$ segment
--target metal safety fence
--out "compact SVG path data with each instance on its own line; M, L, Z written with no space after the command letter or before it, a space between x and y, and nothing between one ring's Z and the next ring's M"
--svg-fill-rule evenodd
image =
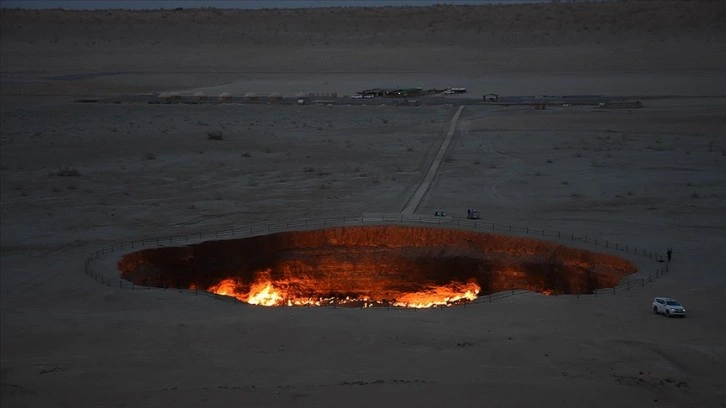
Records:
M211 240L234 239L290 231L299 231L348 226L397 224L415 226L437 226L503 234L581 243L614 251L646 258L659 264L651 273L639 272L630 277L624 282L614 287L597 289L591 295L615 294L637 289L662 277L669 272L669 264L661 253L626 243L560 231L517 226L465 219L455 219L443 217L396 214L377 214L352 217L348 216L274 222L262 224L237 226L219 230L190 232L146 238L115 244L101 248L87 255L84 264L84 273L103 285L120 289L137 290L173 291L183 294L207 296L227 301L240 302L233 297L220 295L202 290L144 286L140 286L122 279L118 275L110 276L95 263L100 257L111 254L151 248L198 243ZM490 303L496 300L531 292L526 290L509 290L491 294L481 295L470 304Z

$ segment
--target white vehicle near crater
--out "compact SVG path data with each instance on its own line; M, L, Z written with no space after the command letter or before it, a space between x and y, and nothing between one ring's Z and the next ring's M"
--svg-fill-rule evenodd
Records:
M654 313L659 314L663 314L668 317L676 316L685 317L686 310L679 302L674 299L665 297L657 297L653 299L652 305L652 309Z

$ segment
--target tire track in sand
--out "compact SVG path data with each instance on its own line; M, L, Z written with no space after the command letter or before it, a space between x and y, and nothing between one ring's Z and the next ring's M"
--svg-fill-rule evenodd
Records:
M498 187L502 184L521 172L523 165L523 161L515 156L500 152L494 150L490 138L485 138L481 140L485 155L486 154L492 156L496 155L509 158L515 166L514 168L508 167L506 172L494 178L485 181L487 194L494 199L503 204L511 201L499 192ZM478 115L462 120L461 131L463 136L465 137L469 135L470 124L473 119L477 119L486 115Z

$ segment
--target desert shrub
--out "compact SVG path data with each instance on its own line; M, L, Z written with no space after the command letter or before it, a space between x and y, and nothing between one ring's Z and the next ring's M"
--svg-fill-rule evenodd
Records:
M157 157L155 153L153 153L149 152L144 155L144 159L147 160L155 160Z
M57 176L66 177L78 177L80 176L80 172L76 169L72 167L64 167L66 168L59 169L59 170L56 174Z
M216 130L218 131L208 131L207 134L207 139L209 140L213 140L220 141L224 139L224 136L222 131Z

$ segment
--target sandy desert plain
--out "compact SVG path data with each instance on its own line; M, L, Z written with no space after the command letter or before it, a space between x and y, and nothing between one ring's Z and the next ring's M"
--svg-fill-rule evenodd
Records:
M122 11L1 10L1 180L2 406L249 406L716 407L726 407L726 270L726 7L723 2L671 1L367 9ZM672 247L675 253L668 275L628 292L596 296L547 296L532 292L466 307L427 309L264 308L161 290L130 290L101 284L83 274L86 256L104 246L149 237L304 219L400 213L425 176L459 105L395 106L378 99L365 106L313 106L250 104L79 104L73 100L174 91L183 94L337 92L342 95L377 86L469 87L472 102L465 107L439 168L414 215L446 210L450 222L464 218L467 207L481 210L482 221L550 229L616 241L661 253ZM483 105L479 101L485 91L506 95L559 95L592 94L640 96L641 109L595 109L591 106L551 106L541 111L528 106ZM651 298L660 295L676 297L686 305L688 318L671 320L650 312ZM92 266L113 277L119 252L97 259ZM650 259L620 253L647 274L660 265ZM207 132L222 131L224 140L208 140ZM78 175L59 176L66 169Z

